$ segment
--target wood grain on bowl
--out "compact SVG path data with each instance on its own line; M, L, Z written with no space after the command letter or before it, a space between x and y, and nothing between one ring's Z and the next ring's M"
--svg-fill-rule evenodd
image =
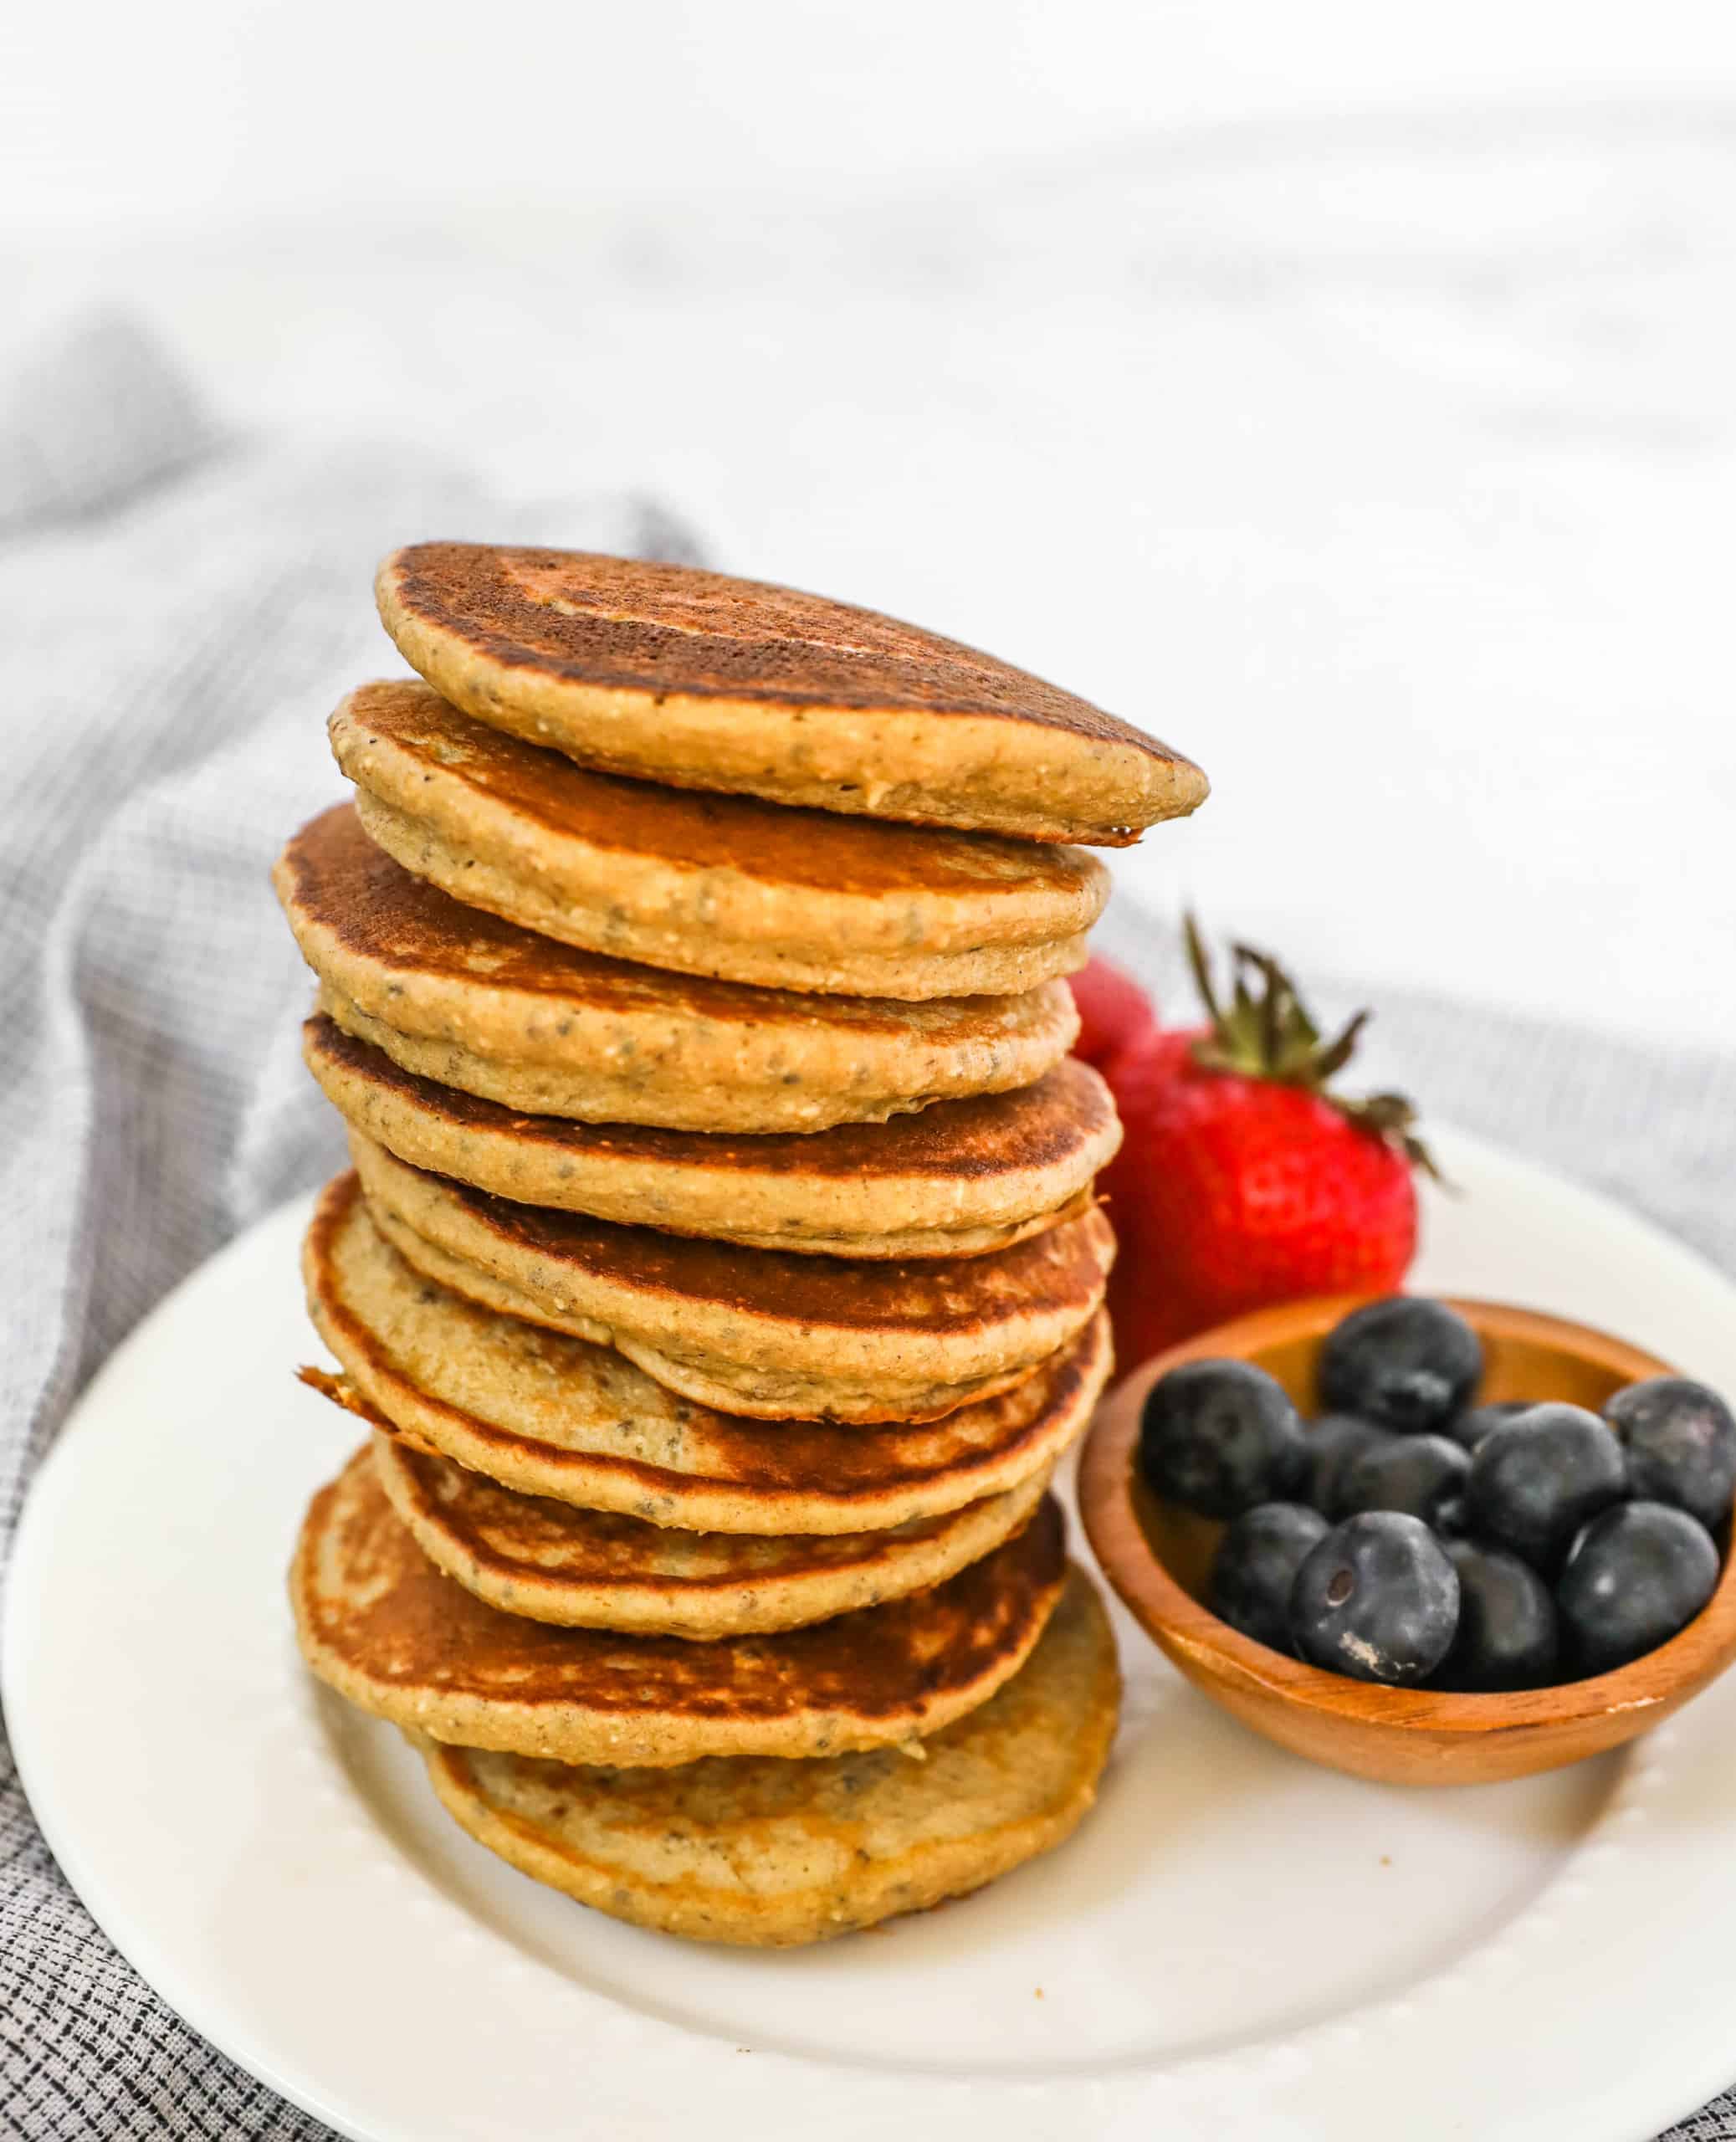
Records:
M1278 1378L1306 1417L1316 1412L1315 1371L1325 1336L1364 1298L1345 1295L1282 1305L1217 1328L1146 1363L1105 1400L1083 1454L1078 1499L1086 1530L1107 1577L1145 1629L1195 1686L1257 1732L1314 1761L1381 1782L1431 1784L1491 1782L1552 1769L1616 1746L1657 1724L1709 1683L1736 1656L1736 1560L1726 1550L1717 1591L1696 1621L1657 1651L1599 1678L1512 1694L1475 1695L1374 1685L1319 1670L1245 1637L1209 1612L1201 1600L1221 1527L1154 1495L1138 1477L1134 1463L1144 1397L1157 1378L1186 1361L1232 1357L1252 1362ZM1605 1333L1524 1309L1453 1299L1483 1340L1486 1361L1479 1401L1556 1398L1596 1409L1622 1384L1671 1371L1668 1364Z

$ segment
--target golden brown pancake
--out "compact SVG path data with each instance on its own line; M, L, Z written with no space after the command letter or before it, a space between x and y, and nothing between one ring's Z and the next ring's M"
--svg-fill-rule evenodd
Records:
M395 1509L428 1559L477 1596L504 1612L553 1624L706 1641L789 1630L886 1602L944 1581L1001 1544L1030 1521L1047 1486L1046 1473L1004 1494L887 1531L771 1537L679 1530L517 1493L440 1456L414 1450L391 1433L375 1436L374 1462Z
M1090 1581L1077 1567L1029 1662L987 1704L925 1740L920 1763L893 1749L792 1763L769 1760L714 1759L671 1770L594 1769L422 1743L433 1786L448 1811L473 1837L527 1874L611 1915L690 1939L758 1947L816 1942L973 1890L1065 1839L1090 1806L1114 1735L1120 1694L1114 1635Z
M304 1056L316 1080L347 1121L408 1163L516 1202L762 1248L870 1258L967 1256L1007 1247L1071 1214L1120 1142L1120 1127L1107 1088L1095 1072L1070 1057L1033 1084L1009 1094L946 1102L874 1125L841 1125L819 1133L742 1137L617 1125L595 1125L515 1111L411 1074L321 1015L304 1027Z
M755 989L627 964L546 940L457 901L408 872L368 839L348 805L320 816L289 842L274 879L302 953L322 983L321 1009L411 1072L527 1112L706 1131L784 1132L878 1120L945 1098L1016 1089L1039 1078L1064 1055L1078 1028L1071 991L1059 980L1018 995L899 1003Z
M357 1706L437 1740L581 1763L661 1766L714 1755L813 1756L896 1743L936 1731L991 1696L1028 1657L1060 1593L1066 1566L1060 1511L1048 1500L1024 1532L944 1584L911 1597L778 1636L735 1637L709 1643L553 1627L492 1608L433 1567L392 1509L366 1445L336 1479L312 1499L290 1574L301 1650L313 1672Z
M425 541L397 551L382 566L376 585L382 622L406 658L446 699L482 721L607 771L689 787L754 795L780 803L1052 840L1124 844L1155 821L1189 812L1207 792L1198 767L1131 725L991 656L877 613L786 588L687 568L560 551Z
M350 694L330 719L334 756L357 787L356 809L369 835L407 868L461 900L552 938L622 959L751 985L861 996L914 999L1022 991L1084 964L1084 932L1099 916L1109 888L1104 866L1083 850L840 817L603 775L470 719L417 680L372 683Z
M1082 1432L1113 1366L1107 1319L1100 1310L1077 1340L1010 1391L926 1424L864 1428L795 1420L767 1424L697 1405L668 1391L613 1350L481 1308L419 1274L376 1232L351 1173L327 1186L306 1238L302 1260L311 1319L345 1371L341 1380L310 1376L352 1411L520 1492L690 1530L767 1535L859 1532L909 1524L1012 1489L1046 1471Z
M417 1270L485 1306L616 1347L659 1382L702 1404L769 1419L924 1420L1011 1387L1079 1334L1100 1305L1114 1248L1109 1224L1095 1208L1004 1251L970 1259L857 1262L745 1249L517 1205L410 1167L353 1131L351 1150L376 1227Z

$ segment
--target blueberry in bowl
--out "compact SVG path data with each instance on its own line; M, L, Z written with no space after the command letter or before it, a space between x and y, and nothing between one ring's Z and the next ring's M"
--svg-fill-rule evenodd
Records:
M1371 1509L1349 1518L1327 1534L1302 1561L1289 1601L1289 1622L1298 1648L1313 1663L1359 1680L1401 1686L1421 1682L1435 1671L1450 1651L1459 1620L1459 1582L1455 1567L1433 1531L1417 1517L1392 1509Z
M1563 1402L1542 1402L1518 1412L1482 1439L1470 1461L1465 1489L1466 1520L1472 1534L1509 1550L1546 1575L1553 1575L1584 1525L1627 1492L1627 1468L1621 1443L1607 1423L1585 1407Z
M1213 1560L1206 1597L1212 1611L1234 1629L1272 1648L1289 1652L1293 1647L1289 1618L1291 1597L1298 1571L1312 1550L1329 1534L1329 1525L1317 1510L1295 1503L1267 1503L1247 1511L1226 1527Z
M1441 1434L1391 1436L1360 1453L1339 1475L1334 1514L1343 1518L1363 1512L1399 1512L1418 1519L1437 1533L1450 1535L1462 1530L1466 1482L1472 1465L1471 1457L1459 1443Z
M1528 1402L1522 1400L1507 1400L1472 1406L1449 1422L1442 1431L1472 1453L1483 1438L1493 1429L1527 1409Z
M1478 1335L1463 1315L1445 1303L1418 1297L1392 1296L1367 1304L1343 1318L1326 1340L1319 1363L1320 1399L1331 1410L1352 1412L1402 1432L1426 1432L1442 1428L1465 1407L1483 1373L1483 1353Z
M1604 1408L1604 1417L1623 1445L1634 1496L1672 1504L1713 1528L1728 1514L1736 1489L1736 1418L1723 1399L1703 1384L1678 1376L1660 1376L1628 1385L1613 1395Z
M1366 1385L1349 1422L1330 1422L1349 1395L1321 1372L1329 1338L1367 1301L1339 1296L1286 1304L1218 1327L1142 1366L1104 1402L1082 1457L1079 1500L1087 1532L1108 1578L1143 1627L1191 1683L1252 1730L1312 1760L1365 1777L1406 1783L1479 1782L1529 1775L1617 1746L1664 1719L1736 1659L1736 1573L1728 1555L1728 1515L1660 1566L1643 1634L1656 1647L1605 1665L1636 1638L1609 1626L1598 1580L1611 1565L1640 1567L1660 1519L1626 1514L1660 1496L1641 1496L1617 1392L1675 1373L1667 1365L1606 1333L1519 1308L1466 1299L1445 1304L1475 1335L1483 1366L1469 1387L1452 1378L1447 1413L1431 1427L1369 1418ZM1442 1434L1466 1454L1471 1476L1489 1441L1543 1404L1572 1409L1613 1438L1616 1449L1575 1426L1564 1482L1543 1463L1539 1505L1531 1462L1551 1453L1546 1440L1513 1474L1512 1457L1485 1467L1508 1538L1491 1537L1445 1498L1438 1527L1401 1509L1438 1547L1457 1586L1450 1640L1432 1666L1419 1670L1440 1642L1446 1585L1428 1555L1416 1557L1437 1581L1415 1591L1416 1626L1391 1627L1397 1596L1371 1602L1365 1565L1354 1597L1317 1601L1315 1612L1379 1611L1375 1632L1350 1627L1395 1678L1368 1679L1314 1662L1274 1602L1292 1560L1297 1574L1349 1518L1334 1500L1350 1468L1374 1452ZM1217 1518L1169 1493L1165 1467L1143 1463L1141 1434L1152 1390L1175 1369L1228 1361L1260 1371L1288 1397L1307 1458L1298 1482L1264 1494L1288 1510L1273 1520L1257 1501ZM1262 1478L1289 1477L1289 1434L1278 1427L1255 1442L1278 1456L1272 1470L1237 1468L1237 1501ZM1547 1565L1540 1569L1508 1543L1518 1534ZM1218 1569L1238 1516L1247 1529ZM1323 1619L1314 1632L1318 1650L1335 1628ZM1281 1418L1262 1386L1267 1421Z
M1327 1413L1308 1425L1306 1440L1308 1468L1303 1492L1308 1504L1330 1518L1351 1514L1339 1506L1342 1483L1348 1468L1366 1451L1395 1440L1391 1432L1354 1414Z
M1501 1549L1462 1539L1447 1542L1446 1550L1459 1579L1460 1613L1453 1644L1432 1681L1435 1687L1467 1693L1505 1693L1548 1685L1560 1678L1559 1619L1552 1591L1528 1564Z
M1657 1651L1700 1613L1717 1587L1719 1573L1718 1551L1706 1528L1686 1512L1660 1502L1640 1500L1610 1509L1587 1525L1573 1545L1556 1593L1561 1617L1580 1673L1590 1677L1605 1673Z
M1152 1386L1142 1413L1139 1453L1141 1471L1150 1486L1204 1516L1229 1519L1262 1503L1283 1499L1298 1489L1307 1473L1307 1450L1299 1415L1283 1386L1262 1369L1241 1361L1206 1359L1179 1366Z

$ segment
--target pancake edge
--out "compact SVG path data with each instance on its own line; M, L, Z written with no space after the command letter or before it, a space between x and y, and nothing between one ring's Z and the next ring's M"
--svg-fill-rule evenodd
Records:
M522 1572L515 1576L464 1550L426 1509L425 1502L388 1432L375 1432L375 1468L397 1515L430 1561L475 1596L500 1611L551 1624L705 1642L742 1636L781 1633L888 1602L944 1582L1011 1538L1032 1517L1049 1484L1046 1471L1000 1494L979 1499L935 1518L934 1534L888 1554L879 1566L853 1574L851 1566L690 1580L623 1577L581 1585ZM822 1536L886 1540L885 1530ZM734 1535L735 1538L804 1536ZM436 1453L441 1463L458 1463Z
M453 1820L474 1839L525 1875L611 1916L684 1939L734 1946L780 1948L811 1945L974 1892L1067 1841L1093 1805L1119 1723L1121 1683L1113 1631L1097 1589L1076 1563L1068 1566L1068 1588L1088 1596L1094 1637L1093 1685L1078 1704L1084 1727L1070 1742L1077 1758L1072 1789L1041 1815L969 1837L940 1840L858 1879L845 1912L822 1893L804 1892L766 1903L684 1884L681 1895L663 1894L674 1885L627 1884L617 1872L554 1847L542 1831L494 1808L479 1789L467 1784L466 1750L417 1740L434 1792ZM969 1715L955 1729L969 1732Z
M945 877L883 889L792 884L718 861L699 865L636 847L611 847L492 790L371 721L368 696L408 680L387 680L352 690L329 718L328 730L337 765L356 787L356 807L369 835L406 868L463 901L545 935L608 956L753 986L914 1000L957 995L1016 993L1083 964L1086 934L1102 915L1110 885L1104 864L1081 848L1070 858L1075 881L1038 884L1009 876L953 890ZM1009 856L1031 845L943 833L945 840L981 841ZM888 834L914 853L923 832L896 826ZM789 807L742 798L746 809L775 817ZM438 706L438 696L418 679L415 688Z
M501 1110L499 1125L455 1121L441 1115L440 1084L412 1072L323 1012L304 1022L302 1054L310 1073L345 1120L409 1166L515 1202L750 1248L874 1260L988 1255L1076 1215L1094 1179L1119 1150L1123 1131L1111 1102L1100 1127L1063 1159L974 1173L965 1158L956 1175L912 1171L871 1181L856 1174L814 1176L805 1197L800 1174L775 1166L705 1167L704 1145L696 1145L693 1163L585 1146L583 1130L564 1146L559 1138L525 1140L514 1128L525 1114L465 1093L463 1101ZM389 1067L389 1078L346 1065L319 1032L322 1022ZM880 1205L909 1217L898 1227L825 1229L824 1220L872 1222ZM730 1223L744 1212L788 1224L760 1231ZM398 1091L397 1079L416 1080L429 1094ZM1065 1059L1101 1089L1101 1078L1075 1059ZM703 1140L718 1133L675 1132L665 1134ZM628 1134L648 1126L608 1126ZM575 1120L552 1116L555 1127Z
M499 1698L401 1689L368 1675L323 1645L315 1633L308 1602L312 1519L324 1489L305 1518L290 1566L289 1587L298 1644L312 1674L354 1707L436 1740L587 1765L668 1769L711 1755L763 1755L800 1759L920 1740L980 1705L1017 1672L1036 1645L1064 1588L1068 1566L1063 1550L1052 1582L1032 1589L1030 1619L1012 1643L966 1687L944 1690L875 1717L838 1709L757 1719L702 1718L679 1710L644 1711L630 1719L569 1704L561 1709ZM1046 1511L1057 1509L1046 1499L1031 1522L1044 1523Z
M375 1426L386 1424L415 1447L463 1464L517 1491L676 1527L774 1536L795 1530L817 1534L890 1529L1013 1488L1059 1458L1081 1436L1113 1371L1114 1354L1107 1312L1100 1308L1059 1366L1071 1384L1006 1445L925 1477L946 1483L942 1492L909 1478L867 1496L830 1494L822 1487L797 1490L738 1486L709 1476L685 1476L634 1459L560 1449L512 1428L483 1419L416 1384L387 1356L382 1343L325 1279L326 1243L359 1192L353 1173L336 1177L323 1191L303 1246L302 1268L310 1320L341 1369L341 1379L303 1371L329 1399ZM524 1456L525 1451L549 1453L545 1461ZM1033 1374L1044 1376L1056 1365L1044 1362Z
M772 802L1046 842L1129 846L1152 823L1190 813L1209 793L1202 771L1165 745L1122 723L1122 735L1098 738L1017 711L842 705L767 690L753 697L593 681L489 650L455 622L443 624L410 604L400 583L408 546L382 561L375 586L381 620L403 657L440 694L474 718L602 770L673 786L756 795ZM1075 800L1070 810L1055 808L1063 757L1080 768L1067 785Z
M725 1412L778 1417L840 1417L921 1419L922 1412L899 1411L907 1403L945 1414L979 1389L1008 1388L1077 1335L1102 1303L1114 1254L1114 1232L1097 1207L1071 1223L1095 1274L1081 1293L1034 1308L1027 1304L940 1329L889 1315L878 1322L781 1317L768 1308L617 1280L605 1273L567 1272L534 1248L525 1251L527 1285L497 1242L497 1230L443 1179L424 1176L352 1131L351 1150L376 1226L409 1262L457 1293L489 1306L613 1345L667 1386ZM1057 1243L1064 1230L1053 1228L1034 1242ZM963 1259L965 1275L982 1268L985 1259Z

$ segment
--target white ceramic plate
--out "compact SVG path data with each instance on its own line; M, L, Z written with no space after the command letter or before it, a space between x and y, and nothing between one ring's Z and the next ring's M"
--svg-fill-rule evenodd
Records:
M376 2142L606 2136L609 2142L809 2142L979 2131L1003 2142L1049 2142L1057 2134L1428 2142L1634 2142L1736 2078L1731 1931L1736 1914L1736 1675L1636 1749L1549 1777L1455 1792L1380 1789L1313 1768L1242 1731L1185 1687L1123 1617L1129 1716L1098 1811L1068 1847L974 1899L823 1949L774 1956L694 1948L588 1913L505 1868L449 1824L399 1737L318 1691L295 1656L281 1581L305 1499L356 1441L354 1425L288 1374L317 1351L299 1306L300 1203L275 1214L188 1281L119 1351L84 1398L36 1482L18 1539L3 1651L3 1694L27 1791L67 1875L118 1946L184 2017L244 2066L346 2134ZM1682 1248L1603 1202L1457 1135L1436 1140L1461 1197L1432 1199L1420 1285L1514 1300L1601 1325L1736 1391L1736 1290Z

